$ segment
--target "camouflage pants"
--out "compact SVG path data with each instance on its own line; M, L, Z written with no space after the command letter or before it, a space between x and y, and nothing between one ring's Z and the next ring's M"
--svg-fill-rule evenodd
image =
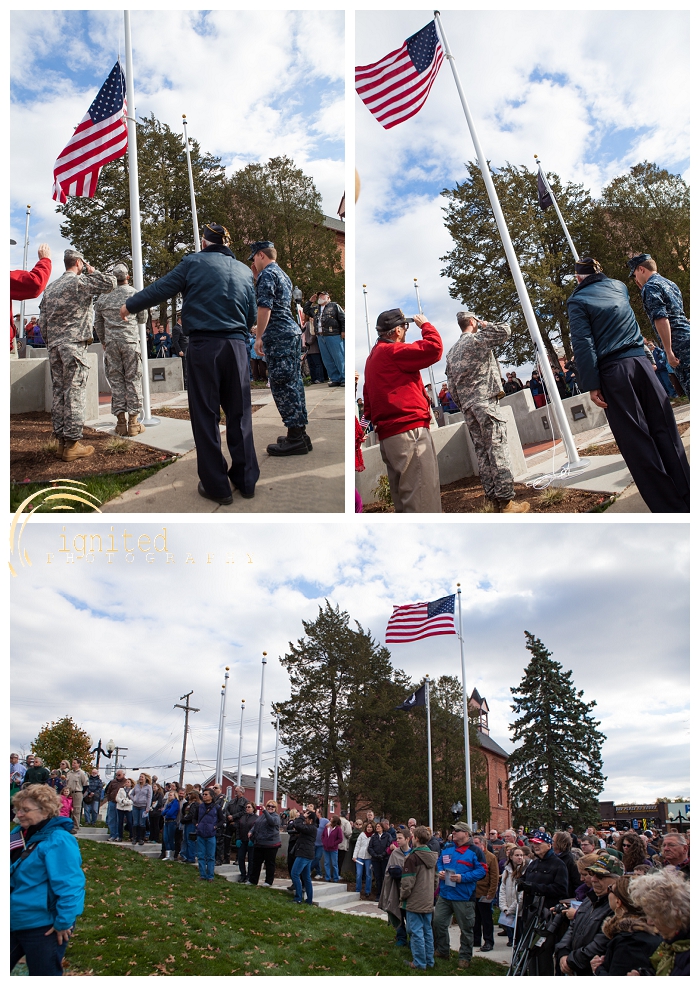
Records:
M514 485L508 446L506 418L495 401L488 404L475 405L464 411L464 416L475 450L481 480L486 497L502 500L514 500Z
M690 397L690 335L685 333L681 335L672 336L672 346L674 354L680 361L677 367L673 368L669 367L669 371L674 374L684 391L686 396Z
M301 372L301 334L276 333L268 337L267 331L263 336L263 343L271 392L278 411L286 427L303 427L308 423L303 382Z
M62 342L48 348L48 353L53 392L52 407L52 421L54 433L57 437L70 441L75 441L82 438L86 404L86 391L89 372L89 365L87 355L87 343Z
M131 415L136 415L142 410L142 384L141 355L139 343L118 339L107 341L104 350L104 358L105 372L112 391L111 406L112 413L116 415L126 411Z

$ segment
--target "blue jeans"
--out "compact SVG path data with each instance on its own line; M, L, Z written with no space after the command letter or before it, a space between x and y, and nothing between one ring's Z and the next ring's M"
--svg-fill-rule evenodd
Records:
M294 861L290 875L295 889L295 901L301 903L303 899L303 891L306 891L307 903L311 904L313 900L313 894L310 870L312 862L311 858L296 857ZM303 889L302 891L302 880L303 882Z
M338 383L344 382L345 374L344 351L344 340L340 339L340 335L326 336L318 335L317 339L321 356L325 367L329 375L331 382Z
M338 863L338 850L330 851L323 849L324 871L326 882L339 882Z
M362 890L362 876L364 871L365 890L365 894L369 895L371 891L372 879L372 871L371 858L361 860L356 858L356 892L360 893Z
M306 357L312 383L324 383L324 368L322 358L320 353L308 353L307 351Z
M118 834L118 822L116 804L113 802L109 801L107 807L106 822L108 829L110 838L117 838Z
M311 863L311 875L315 871L320 874L320 863L323 857L323 849L322 845L315 845L315 854Z
M183 828L183 839L180 854L187 862L194 862L195 858L195 841L189 839L189 834L194 832L195 827L194 823L184 823Z
M174 851L175 847L175 838L176 820L172 819L167 819L164 821L163 838L163 845L166 851Z
M215 855L216 847L216 836L205 838L199 836L197 840L197 854L200 877L209 880L214 880Z
M410 944L414 965L422 969L434 967L434 948L432 924L432 913L419 913L406 911L406 927L410 937Z
M131 813L132 826L140 827L145 826L146 822L145 821L147 813L145 809L134 806Z
M10 931L11 938L10 971L24 955L26 959L29 976L62 976L63 972L61 963L67 947L68 942L58 945L56 933L45 936L51 925L38 928Z
M99 811L100 803L96 798L89 804L83 803L83 809L85 820L85 824L89 826L94 825L97 820Z

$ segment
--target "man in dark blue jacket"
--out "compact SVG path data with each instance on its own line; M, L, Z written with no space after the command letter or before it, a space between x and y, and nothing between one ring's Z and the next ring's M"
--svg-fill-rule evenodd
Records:
M644 353L643 337L630 304L627 288L622 282L607 277L596 259L583 258L575 264L577 285L567 303L573 349L583 391L590 391L591 401L605 410L611 430L641 495L651 512L689 512L689 467L669 400Z
M246 498L253 498L259 471L253 440L249 364L246 347L246 338L257 317L254 283L250 270L236 259L229 247L230 237L224 226L212 223L204 227L201 252L188 255L169 273L129 299L121 314L139 311L181 294L183 298L182 324L190 339L187 352L188 394L192 428L196 445L200 495L221 504L232 503L231 483ZM226 421L226 440L231 460L230 470L221 452L220 407L224 410Z

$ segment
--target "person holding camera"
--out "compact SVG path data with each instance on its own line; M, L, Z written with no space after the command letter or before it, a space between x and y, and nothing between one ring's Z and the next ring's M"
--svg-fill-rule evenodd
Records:
M249 870L250 884L257 886L263 863L265 864L265 884L269 887L273 886L277 853L281 845L280 830L280 817L277 810L277 802L270 800L265 807L261 806L262 814L256 819L251 833L251 837L254 844L252 863Z
M554 944L563 919L553 923L548 910L558 907L560 900L567 897L568 889L568 874L566 866L555 854L551 845L551 837L546 833L539 832L529 837L529 843L537 857L529 864L525 877L520 883L518 889L523 891L524 928L532 926L532 922L537 921L542 923L543 931L548 931L544 942L532 952L529 963L529 975L550 976L554 974L553 959Z
M363 390L365 418L371 421L378 436L382 459L386 465L392 499L396 512L442 513L437 457L430 431L431 411L420 371L436 363L442 357L443 345L439 333L422 314L409 319L399 308L380 313L376 327L378 339L365 364L365 378ZM422 339L412 343L405 342L408 328L412 321L421 329Z
M296 836L294 859L290 872L293 888L295 903L300 904L304 902L304 891L306 895L306 901L307 905L313 905L313 886L310 873L316 850L315 843L317 832L317 819L314 811L308 810L303 815L295 817L289 824L290 835L292 830Z
M248 862L248 870L252 863L253 847L251 832L257 818L255 814L255 807L252 802L248 802L245 807L243 815L236 822L236 837L237 857L240 875L239 882L249 884L246 866L246 858Z
M601 853L596 861L587 867L587 871L591 877L591 888L578 909L570 926L555 948L556 967L563 975L592 975L591 961L594 956L604 955L608 940L602 929L604 921L613 914L609 901L609 895L614 889L619 878L623 876L623 868L619 860L609 854Z

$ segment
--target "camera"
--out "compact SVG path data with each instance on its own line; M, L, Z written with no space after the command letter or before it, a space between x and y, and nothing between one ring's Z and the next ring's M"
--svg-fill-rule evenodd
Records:
M559 902L550 912L550 916L545 927L545 932L552 934L556 934L567 919L566 918L563 912L568 909L567 905Z

